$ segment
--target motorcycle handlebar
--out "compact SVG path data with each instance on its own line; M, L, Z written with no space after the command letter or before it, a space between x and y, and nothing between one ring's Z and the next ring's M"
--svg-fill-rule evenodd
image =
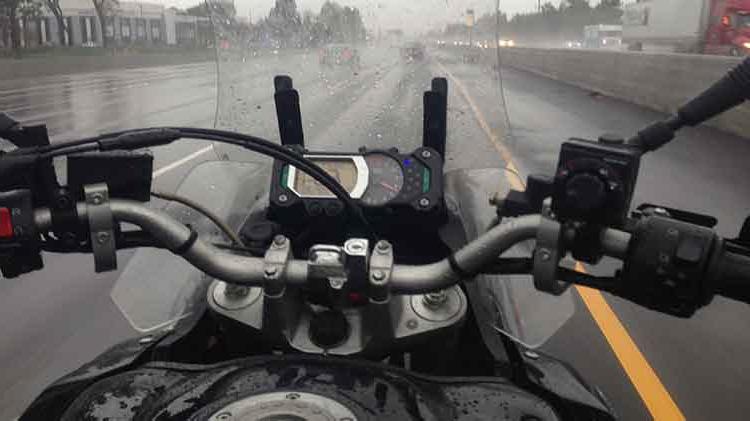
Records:
M731 299L744 302L750 304L750 257L732 252L723 250L718 260L718 282L717 293Z
M165 213L147 207L140 202L116 199L109 201L113 217L116 221L131 223L150 233L159 244L185 259L194 266L208 275L226 282L248 286L263 286L269 281L266 273L267 263L264 258L237 255L208 243L200 238L189 228ZM500 255L516 244L536 237L543 218L538 215L528 215L504 221L469 243L448 258L428 265L407 265L393 264L388 285L393 293L414 294L435 291L449 287L480 272L498 259ZM716 282L715 292L734 299L750 303L750 257L721 249L706 273L714 274ZM628 258L637 255L630 233L614 229L603 229L600 236L600 245L604 254L627 262ZM290 285L304 285L321 273L311 269L312 261L290 259L284 266L283 283ZM37 209L35 213L35 222L40 231L46 231L52 228L52 219L49 209ZM79 203L77 209L81 223L87 223L87 207L85 203Z
M208 275L226 282L250 286L261 286L267 281L264 269L266 265L264 258L237 255L217 247L199 238L187 227L167 214L147 207L139 202L117 199L112 199L109 204L115 221L131 223L150 233L161 245L182 257L194 266ZM482 268L495 260L510 247L522 241L535 238L541 219L540 215L529 215L510 220L493 228L456 252L452 257L428 265L393 265L389 286L393 292L412 294L441 290L455 284L470 274L478 273ZM311 278L309 261L291 259L287 264L284 273L284 282L291 285L303 285ZM621 240L626 233L610 231L608 238L621 238L619 241L610 241L606 254L613 256L623 256L628 243ZM41 232L52 228L51 213L47 208L35 211L35 222ZM87 205L80 203L77 210L81 223L87 222Z

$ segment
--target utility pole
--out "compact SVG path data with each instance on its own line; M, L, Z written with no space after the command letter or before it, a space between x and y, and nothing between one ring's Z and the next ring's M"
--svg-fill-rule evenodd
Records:
M542 10L541 7L541 0L538 0L538 11L540 14Z

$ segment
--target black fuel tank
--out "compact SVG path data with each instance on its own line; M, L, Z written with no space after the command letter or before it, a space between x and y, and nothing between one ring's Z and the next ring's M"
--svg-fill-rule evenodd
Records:
M255 358L209 366L196 366L168 363L151 363L139 369L110 377L91 386L68 408L63 419L76 420L134 419L145 420L213 420L228 421L251 420L324 420L355 421L380 419L399 420L559 420L558 416L545 401L516 387L502 379L476 378L436 378L417 375L382 364L323 357L287 357Z

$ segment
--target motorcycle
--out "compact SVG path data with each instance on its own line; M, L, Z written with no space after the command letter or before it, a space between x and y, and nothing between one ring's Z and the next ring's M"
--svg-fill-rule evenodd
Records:
M569 286L575 284L606 291L656 311L687 318L718 294L750 304L750 217L736 239L722 239L714 233L715 218L647 203L630 212L641 157L672 140L680 127L696 125L748 99L750 58L666 121L655 123L627 140L604 135L596 141L572 139L562 145L554 175L531 175L523 182L514 171L500 168L447 170L448 80L435 77L424 97L422 145L405 153L392 148L362 148L355 152L314 151L304 143L299 92L288 75L274 78L274 100L281 145L237 131L176 127L129 130L51 145L42 126L25 127L0 114L0 136L17 147L0 155L0 270L8 279L43 268L42 252L92 254L97 273L117 269L117 250L136 249L112 290L112 299L140 336L119 344L52 384L37 397L20 419L298 420L441 419L616 419L614 409L597 387L587 384L569 365L537 349L572 315ZM176 142L181 139L211 140L219 158L193 167L174 194L153 191L153 157L141 150ZM612 276L595 276L573 268L569 257L594 266L606 256L624 262ZM52 160L67 156L66 183L58 181ZM267 155L272 161L235 159L242 150ZM147 204L154 197L170 203L161 209Z

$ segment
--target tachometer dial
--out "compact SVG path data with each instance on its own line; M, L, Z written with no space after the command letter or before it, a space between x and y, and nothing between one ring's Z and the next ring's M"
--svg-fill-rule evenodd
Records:
M365 160L369 169L369 179L367 189L361 200L365 204L369 206L380 206L385 204L397 197L401 190L404 184L404 175L403 170L399 162L388 155L375 153L365 156Z

